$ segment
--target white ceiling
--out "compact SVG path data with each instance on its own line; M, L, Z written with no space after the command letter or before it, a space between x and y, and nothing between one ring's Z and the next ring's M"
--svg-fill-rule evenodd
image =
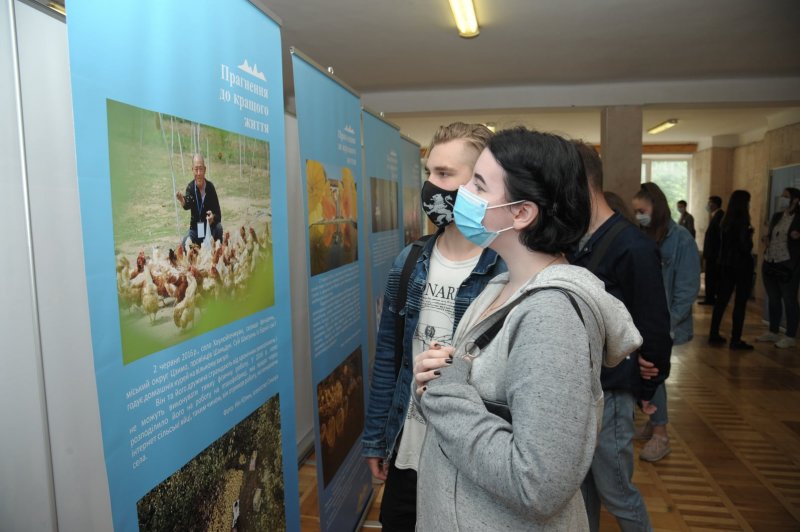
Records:
M766 130L800 120L800 0L474 0L482 33L472 40L457 37L447 0L254 0L281 18L286 91L290 99L293 91L288 50L292 45L323 66L333 66L337 77L360 93L365 104L403 127L403 132L424 143L429 133L408 133L405 126L467 117L502 124L521 123L599 142L599 109L609 105L643 105L645 129L667 118L679 118L679 126L656 137L644 135L645 142L697 142L704 145L736 145L754 140Z

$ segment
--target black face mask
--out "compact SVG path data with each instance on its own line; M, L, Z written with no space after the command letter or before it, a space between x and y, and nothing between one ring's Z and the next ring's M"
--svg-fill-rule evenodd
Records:
M451 223L454 219L453 210L458 190L449 191L441 188L427 181L423 185L421 191L421 196L422 206L425 213L434 225L438 227L444 227Z

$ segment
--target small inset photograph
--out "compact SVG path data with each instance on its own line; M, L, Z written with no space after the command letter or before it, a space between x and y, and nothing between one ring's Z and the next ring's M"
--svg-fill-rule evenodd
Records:
M375 233L397 229L399 227L398 204L398 183L395 181L374 177L370 177L371 190L372 220L372 232Z
M253 531L286 531L282 455L282 445L279 396L275 395L250 415L213 443L176 472L155 487L137 502L139 531L194 530L212 532Z
M274 285L269 143L174 116L107 100L112 218L116 259L116 274L123 359L126 364L274 305Z
M356 261L358 257L357 193L355 180L351 170L345 166L340 168L324 165L320 162L309 159L306 163L306 168L309 220L309 250L311 277Z
M364 420L364 396L362 366L362 354L360 346L352 353L330 374L317 385L318 414L319 420L323 478L323 485L327 486L336 473L363 430Z
M420 192L419 188L405 186L403 189L403 210L404 244L407 245L419 239L422 235L422 213Z

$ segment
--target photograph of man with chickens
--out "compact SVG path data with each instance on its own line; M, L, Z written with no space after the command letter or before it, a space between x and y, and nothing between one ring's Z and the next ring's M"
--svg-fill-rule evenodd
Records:
M248 531L286 531L281 425L279 396L276 395L151 490L137 502L138 523L140 532L190 530L213 532Z
M357 195L355 179L351 170L345 166L338 170L327 168L320 162L310 159L306 160L306 180L308 198L309 226L309 250L311 277L356 261L358 257L358 236ZM338 173L339 179L335 177Z
M362 352L360 346L317 385L317 396L323 478L323 485L327 486L342 464L363 430L364 418L364 393L362 369Z
M269 146L266 142L180 118L107 100L111 197L123 360L126 364L274 305L274 278L271 229L270 167ZM205 238L186 238L191 214L178 199L179 193L190 189L195 181L193 168L200 159L205 165L204 179L219 199L220 217L215 223L224 223L224 233L216 240L209 229Z

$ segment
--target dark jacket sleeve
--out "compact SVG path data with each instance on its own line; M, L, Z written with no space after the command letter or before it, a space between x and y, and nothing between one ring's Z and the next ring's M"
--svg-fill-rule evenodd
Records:
M721 220L724 214L720 208L712 218L709 224L704 241L703 252L703 258L715 261L718 259L721 245Z
M213 184L207 181L207 192L204 210L208 211L209 209L214 215L215 219L215 223L222 223L222 217L221 208L216 190Z
M194 202L194 189L192 185L193 181L187 185L184 194L184 201L182 205L184 210L190 210Z
M694 217L690 214L687 214L686 227L690 234L691 234L692 238L696 238L696 233Z
M647 242L628 249L621 257L617 264L618 278L627 281L619 284L623 294L623 298L636 326L643 338L640 356L646 360L655 364L659 371L658 376L649 380L642 380L641 399L650 400L654 394L657 387L668 377L670 369L670 356L672 345L670 334L670 317L662 275L660 254L655 243Z

